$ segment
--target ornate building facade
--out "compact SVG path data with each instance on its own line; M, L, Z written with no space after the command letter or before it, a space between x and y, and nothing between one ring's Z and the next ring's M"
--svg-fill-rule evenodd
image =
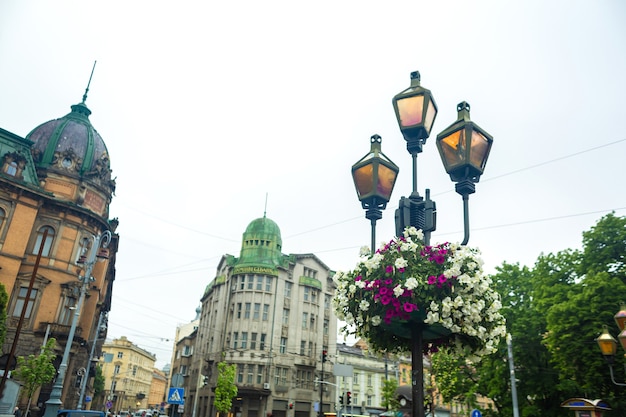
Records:
M98 354L106 333L106 314L110 309L118 244L117 219L109 219L109 208L115 189L115 182L112 178L108 152L104 142L89 120L90 111L85 104L86 94L81 103L71 106L71 112L63 117L46 122L36 127L24 138L0 128L0 280L9 295L7 310L7 334L2 348L4 354L15 356L38 354L46 338L56 338L56 368L60 365L73 322L75 331L61 398L64 408L77 407L82 378L89 374L90 346L95 340ZM43 387L33 401L35 412L49 399L52 383ZM87 269L85 259L96 250L102 262L92 262ZM111 233L106 249L98 247L99 237ZM91 384L86 384L87 396L91 395ZM91 271L90 277L85 277L86 271Z
M106 400L111 403L110 409L116 412L122 411L135 411L139 409L151 409L159 406L163 399L165 391L165 386L163 382L160 394L156 394L156 404L154 394L151 400L152 383L157 383L153 390L158 390L158 380L155 382L155 368L156 356L132 343L126 337L122 337L106 343L102 348L105 360L102 364L102 370L105 381L105 390Z
M218 378L217 365L221 360L235 365L238 394L231 411L235 417L314 417L321 406L323 412L333 411L336 394L334 385L324 384L322 392L316 386L316 380L333 381L330 360L336 354L337 322L331 304L335 289L332 279L333 272L314 254L283 254L280 230L275 222L264 216L251 222L244 233L239 257L224 254L218 266L216 276L208 285L201 299L201 313L197 330L183 344L193 339L193 349L179 346L192 354L190 362L180 360L178 368L172 367L172 375L180 374L184 376L185 394L184 416L211 417L217 415L214 404L216 383ZM328 362L321 361L324 355Z

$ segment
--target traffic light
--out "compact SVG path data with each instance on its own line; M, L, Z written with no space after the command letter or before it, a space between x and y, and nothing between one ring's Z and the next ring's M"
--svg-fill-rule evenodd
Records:
M344 398L343 394L339 396L339 401L341 406L342 405L343 407L344 402Z
M202 380L203 385L201 386L205 386L208 385L209 381L209 376L205 375L203 375Z
M289 409L293 409L293 403L289 403Z
M346 395L346 404L349 405L351 404L351 392L347 392Z
M328 362L327 361L327 350L323 350L322 353L322 363Z

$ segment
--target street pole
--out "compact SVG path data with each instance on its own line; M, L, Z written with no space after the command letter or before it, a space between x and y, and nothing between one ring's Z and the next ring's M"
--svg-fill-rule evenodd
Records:
M92 236L93 240L93 244L89 253L89 259L85 262L86 266L84 277L78 277L82 282L79 299L75 308L74 315L70 329L61 363L58 370L58 374L54 384L49 398L46 402L44 417L56 417L58 411L62 405L62 400L63 386L67 369L75 332L82 307L89 283L95 281L91 275L96 259L97 253L101 246L106 248L111 239L111 232L107 230L103 234L96 236Z
M86 370L86 374L81 381L81 385L80 394L77 407L78 410L81 410L83 402L87 384L87 380L89 379L89 371L91 367L91 363L93 358L97 341L104 314L101 310L95 333L92 343L89 357Z

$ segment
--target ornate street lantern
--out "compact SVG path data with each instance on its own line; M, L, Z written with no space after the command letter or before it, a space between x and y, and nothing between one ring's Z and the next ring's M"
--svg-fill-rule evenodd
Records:
M446 171L454 182L470 181L474 183L478 182L485 168L493 140L492 136L470 120L470 105L466 102L457 104L458 117L457 121L440 133L437 137L437 147Z
M607 360L611 359L615 356L617 349L617 342L615 338L609 333L607 326L603 326L603 332L596 340L601 351L602 355L604 355Z
M352 166L352 174L358 197L362 204L362 208L366 210L366 218L370 220L372 225L372 250L374 250L375 240L375 225L376 221L382 218L382 210L384 210L390 198L398 175L399 169L381 150L381 146L382 138L377 134L370 137L371 145L370 152Z
M411 155L422 152L422 148L430 134L437 114L437 106L430 91L420 86L420 73L416 71L411 73L411 83L410 87L399 93L393 99L393 105L398 123L401 131L407 143L407 149Z

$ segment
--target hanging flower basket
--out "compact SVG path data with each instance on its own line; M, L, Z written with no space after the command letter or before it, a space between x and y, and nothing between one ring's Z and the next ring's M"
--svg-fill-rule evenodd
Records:
M504 317L500 313L501 304L499 294L490 287L491 279L482 272L482 262L477 249L450 243L428 246L424 245L422 232L411 227L406 229L403 235L382 246L373 254L366 248L362 249L361 258L354 270L347 272L337 272L334 277L337 289L333 302L338 318L346 323L341 330L365 339L373 350L399 353L411 351L412 331L419 331L423 338L426 352L436 351L439 346L448 346L471 361L478 361L482 356L494 352L500 339L506 332Z

